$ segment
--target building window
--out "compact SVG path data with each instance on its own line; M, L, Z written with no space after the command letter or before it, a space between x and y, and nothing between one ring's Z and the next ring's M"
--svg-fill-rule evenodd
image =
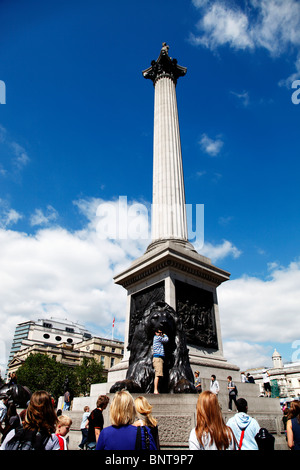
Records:
M68 342L69 344L73 343L73 339L72 338L68 338L67 340L67 344Z
M52 324L51 323L43 322L43 327L48 328L52 328Z
M49 339L50 337L50 335L49 334L45 334L42 336L46 339Z
M112 353L115 353L115 348L113 346L112 351Z
M114 366L115 358L111 358L110 365L110 367L113 367Z
M101 363L104 364L104 356L101 356Z
M63 339L59 336L56 336L55 339L56 341L60 341Z
M101 348L102 351L105 351L105 346L102 345Z
M66 327L65 330L70 333L74 333L74 328Z

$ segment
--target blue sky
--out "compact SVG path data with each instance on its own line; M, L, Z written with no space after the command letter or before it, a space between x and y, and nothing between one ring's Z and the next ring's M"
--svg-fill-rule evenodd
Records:
M169 55L187 68L187 75L178 81L177 92L187 204L204 204L205 244L199 251L212 259L215 264L231 273L231 280L218 288L225 358L243 368L269 365L275 347L287 362L298 357L296 343L299 339L300 274L299 219L299 132L300 106L292 102L292 83L300 77L300 3L295 0L216 0L115 1L67 0L50 2L3 0L0 4L0 79L6 84L6 103L0 105L0 266L1 369L5 366L15 326L18 322L49 316L69 319L84 324L99 335L110 336L112 317L116 318L114 336L123 339L127 292L113 283L112 277L145 251L147 240L101 240L97 234L97 208L104 203L117 204L120 196L126 196L129 203L152 204L153 85L141 73L158 56L163 40L170 45Z

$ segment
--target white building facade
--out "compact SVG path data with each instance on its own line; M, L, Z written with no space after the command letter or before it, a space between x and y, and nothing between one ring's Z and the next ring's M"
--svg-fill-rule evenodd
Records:
M294 363L283 364L282 358L279 352L275 348L275 350L272 356L273 367L268 369L272 393L281 398L295 398L300 397L300 362ZM256 383L260 384L262 394L264 394L262 373L264 369L254 369L246 371L251 372L254 378Z

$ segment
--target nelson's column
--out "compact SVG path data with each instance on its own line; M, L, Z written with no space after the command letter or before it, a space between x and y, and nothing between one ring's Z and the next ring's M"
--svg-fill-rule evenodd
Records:
M239 368L227 362L223 355L217 294L217 287L223 282L229 280L230 274L212 264L210 259L199 254L188 240L184 182L176 92L177 79L185 76L187 69L177 64L177 61L169 56L169 48L164 42L159 57L151 62L151 66L143 71L144 78L151 80L154 86L154 124L153 147L153 193L151 227L152 231L152 240L145 253L131 264L129 268L114 278L115 282L127 290L127 309L124 356L122 361L111 369L108 375L108 382L112 383L126 378L130 356L131 343L136 325L140 322L144 312L153 302L164 301L180 315L187 342L190 365L193 370L200 369L202 378L209 378L213 372L221 379L225 379L229 373L235 380L239 375Z

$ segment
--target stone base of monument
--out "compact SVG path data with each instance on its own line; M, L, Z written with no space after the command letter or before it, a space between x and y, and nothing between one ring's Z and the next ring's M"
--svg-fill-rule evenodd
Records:
M229 374L235 382L240 382L240 371L239 367L228 362L224 357L217 354L204 352L201 356L199 352L195 347L188 346L189 350L189 359L191 367L193 371L198 370L200 371L201 379L210 379L212 374L216 375L218 380L222 380L226 381ZM91 386L91 392L92 396L109 393L112 385L119 381L126 379L126 376L128 368L128 360L124 359L109 370L108 375L107 382L99 384L95 384Z
M153 407L152 413L158 421L161 450L188 450L188 440L191 429L195 427L196 419L196 406L198 394L159 394L161 395L148 394L147 398ZM288 450L283 429L282 416L283 416L278 398L273 398L259 397L259 385L253 384L241 383L237 382L238 392L238 397L242 397L246 399L248 403L248 413L257 420L260 426L265 428L275 436L275 450ZM92 386L90 397L75 397L72 406L72 411L63 413L70 415L73 421L69 437L69 450L78 450L78 445L81 440L81 436L80 425L84 406L88 405L91 410L95 408L97 399L101 391L96 386ZM233 412L228 412L228 402L227 381L223 380L219 380L220 388L219 401L222 409L225 422L235 413L235 408L233 404ZM104 420L105 426L110 425L109 416L109 406L104 413ZM203 390L209 390L210 379L202 379L202 384ZM109 394L111 401L114 394ZM62 397L58 405L60 406L62 402ZM132 394L134 398L139 395Z

